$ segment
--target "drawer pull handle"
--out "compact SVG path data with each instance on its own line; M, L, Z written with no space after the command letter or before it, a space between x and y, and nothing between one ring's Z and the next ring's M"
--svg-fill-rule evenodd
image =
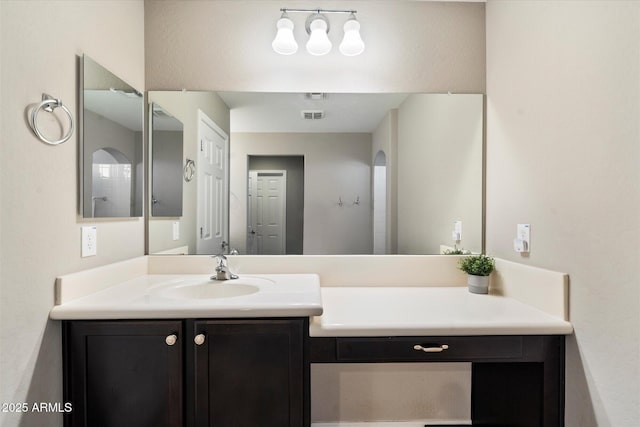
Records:
M203 334L199 334L194 337L194 343L199 346L205 343L205 335Z
M421 351L429 353L438 353L448 349L450 347L449 346L445 344L437 346L422 347L424 346L417 344L412 348L417 351Z
M173 335L168 335L165 339L165 341L168 346L172 346L176 343L178 338L176 334L171 334Z

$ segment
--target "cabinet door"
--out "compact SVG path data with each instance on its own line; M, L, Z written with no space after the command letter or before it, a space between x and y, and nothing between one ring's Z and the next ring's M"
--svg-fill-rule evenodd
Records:
M195 426L200 427L302 427L308 420L308 393L305 388L309 365L304 351L305 337L308 332L305 319L206 321L194 321L194 335L204 335L204 342L195 346Z
M150 427L178 427L183 425L183 414L182 321L66 321L63 327L64 353L64 387L65 401L73 403L73 411L65 416L65 427ZM172 335L177 339L174 344Z

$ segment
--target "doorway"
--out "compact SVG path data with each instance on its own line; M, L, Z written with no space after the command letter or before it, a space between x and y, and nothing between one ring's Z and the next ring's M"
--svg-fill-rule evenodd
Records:
M255 170L249 170L248 203L249 220L248 218L249 229L247 246L251 254L262 254L277 255L286 254L286 170L259 171Z
M248 254L303 254L304 215L304 156L259 156L249 155L248 160L247 225L246 246Z

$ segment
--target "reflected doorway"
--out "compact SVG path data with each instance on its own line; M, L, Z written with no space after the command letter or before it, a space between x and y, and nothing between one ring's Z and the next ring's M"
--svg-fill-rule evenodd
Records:
M247 203L249 215L248 219L249 229L247 246L250 254L258 254L281 255L286 253L286 170L261 171L249 169L248 203Z
M303 254L304 213L304 156L259 156L249 155L248 159L247 196L247 253L256 255L261 254L275 255L280 254Z

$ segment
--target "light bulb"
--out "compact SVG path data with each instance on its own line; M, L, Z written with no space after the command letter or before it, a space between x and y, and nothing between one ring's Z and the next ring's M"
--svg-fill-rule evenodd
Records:
M320 18L316 18L309 24L310 36L306 46L307 50L311 55L320 56L327 54L332 49L332 44L328 37L327 32L328 27L326 21Z
M359 33L360 27L359 22L352 16L344 25L344 37L339 47L341 53L346 56L355 56L360 54L365 50L365 45Z
M290 19L283 15L277 22L277 33L272 43L272 48L278 53L284 55L291 55L296 53L298 49L298 45L294 37L293 32L294 24Z

